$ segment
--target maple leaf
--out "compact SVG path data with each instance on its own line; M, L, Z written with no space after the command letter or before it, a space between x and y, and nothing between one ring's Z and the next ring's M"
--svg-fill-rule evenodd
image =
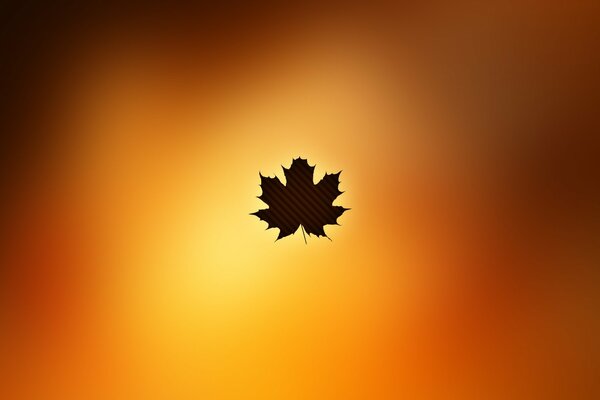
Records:
M299 226L309 234L328 237L323 229L325 225L339 225L337 220L348 208L332 205L334 200L343 193L338 189L340 172L333 174L327 174L315 185L313 181L315 166L309 166L307 159L295 158L289 169L282 166L286 179L286 186L277 177L271 178L260 174L262 193L258 198L268 205L268 209L262 209L251 214L268 223L267 229L276 228L280 230L277 240L295 233Z

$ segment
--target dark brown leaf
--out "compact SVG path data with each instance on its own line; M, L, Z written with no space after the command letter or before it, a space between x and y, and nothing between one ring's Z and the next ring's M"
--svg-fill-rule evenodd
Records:
M280 230L277 240L292 234L302 225L306 233L318 236L327 236L324 230L325 225L337 224L337 218L343 214L348 208L332 205L333 201L342 193L338 188L340 172L333 174L326 174L321 181L314 185L313 180L315 167L309 165L306 159L295 158L289 169L282 167L287 181L285 186L277 177L271 178L260 175L263 194L258 197L270 207L251 214L257 216L268 224L267 229L276 228Z

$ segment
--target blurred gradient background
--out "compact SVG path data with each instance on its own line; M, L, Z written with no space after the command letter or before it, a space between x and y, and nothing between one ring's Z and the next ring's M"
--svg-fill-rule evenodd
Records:
M313 3L204 5L187 2L59 2L51 4L24 1L2 6L2 244L0 276L0 398L11 399L588 399L600 398L600 145L598 117L600 86L600 7L597 2L538 1ZM299 232L274 244L278 232L248 214L262 207L258 173L279 175L299 155L316 165L316 181L326 172L342 171L339 204L353 209L340 217L341 226L325 227L332 241L310 237L306 246Z

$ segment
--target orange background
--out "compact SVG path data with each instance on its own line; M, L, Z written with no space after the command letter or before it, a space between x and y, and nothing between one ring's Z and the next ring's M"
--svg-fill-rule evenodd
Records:
M598 158L584 112L597 81L592 41L598 30L597 6L588 5L528 4L393 6L311 11L292 18L269 13L252 23L225 28L216 39L194 25L132 23L76 28L83 32L53 48L44 85L36 86L37 103L27 125L52 138L22 174L11 212L3 340L7 361L5 398L282 399L509 399L588 398L598 391L598 303L596 194L592 184ZM258 173L279 176L297 155L316 165L316 181L326 172L342 171L340 189L346 192L334 202L352 209L326 230L332 241L310 237L306 246L299 232L274 244L278 232L248 214L262 207Z

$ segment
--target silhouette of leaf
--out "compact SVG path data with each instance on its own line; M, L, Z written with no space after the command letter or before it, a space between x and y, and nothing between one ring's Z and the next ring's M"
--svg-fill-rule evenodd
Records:
M323 229L325 225L338 224L337 220L348 208L332 205L333 201L342 193L338 188L340 172L333 174L326 174L321 181L314 185L313 180L315 167L309 165L306 159L297 158L292 161L290 168L282 167L286 178L286 186L277 177L271 178L260 174L262 193L258 198L268 205L268 209L262 209L251 214L255 215L268 224L267 229L276 228L280 230L277 240L292 234L302 225L303 229L310 235L323 236L328 237Z

